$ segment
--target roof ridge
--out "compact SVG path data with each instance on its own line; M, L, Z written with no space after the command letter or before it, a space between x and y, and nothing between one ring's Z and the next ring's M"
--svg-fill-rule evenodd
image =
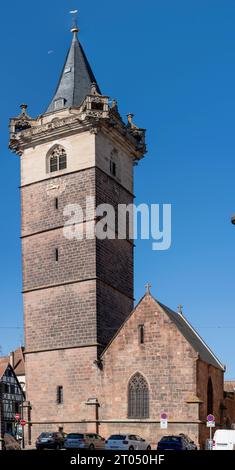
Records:
M225 366L221 363L217 356L214 354L212 350L203 339L201 336L193 326L187 319L185 316L179 313L174 311L168 307L163 304L159 302L158 301L159 304L167 314L167 310L172 313L176 316L176 319L180 319L179 318L189 327L192 332L211 355L214 359L217 364L221 369L225 370ZM190 343L195 350L196 350L194 346Z

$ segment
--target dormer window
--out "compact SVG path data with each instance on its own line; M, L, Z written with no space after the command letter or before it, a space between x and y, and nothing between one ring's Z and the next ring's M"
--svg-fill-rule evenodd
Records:
M51 173L63 170L67 168L67 157L66 152L64 148L60 146L57 146L53 148L53 150L49 153L48 170Z
M58 98L60 99L56 99L54 102L54 110L59 110L63 108L64 108L65 104L65 99L63 98Z

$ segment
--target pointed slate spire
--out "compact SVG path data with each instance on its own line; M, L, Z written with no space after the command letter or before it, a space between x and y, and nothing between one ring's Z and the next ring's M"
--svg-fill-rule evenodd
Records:
M94 82L96 85L97 92L101 94L99 87L82 47L77 37L78 30L77 26L72 28L73 38L57 87L55 94L46 112L51 112L62 108L75 107L80 106L87 95L91 93L91 87Z

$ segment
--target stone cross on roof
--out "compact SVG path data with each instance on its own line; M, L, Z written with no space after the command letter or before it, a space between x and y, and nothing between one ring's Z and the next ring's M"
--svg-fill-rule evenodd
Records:
M178 307L178 313L182 315L183 315L183 305L180 304Z
M148 282L145 286L146 290L146 294L150 294L150 290L152 286L151 283Z

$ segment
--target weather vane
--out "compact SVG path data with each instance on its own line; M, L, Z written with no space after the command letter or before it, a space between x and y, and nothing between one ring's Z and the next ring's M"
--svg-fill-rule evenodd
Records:
M72 25L71 32L75 33L78 32L79 32L79 30L77 22L77 16L78 10L72 10L69 12L72 16Z

